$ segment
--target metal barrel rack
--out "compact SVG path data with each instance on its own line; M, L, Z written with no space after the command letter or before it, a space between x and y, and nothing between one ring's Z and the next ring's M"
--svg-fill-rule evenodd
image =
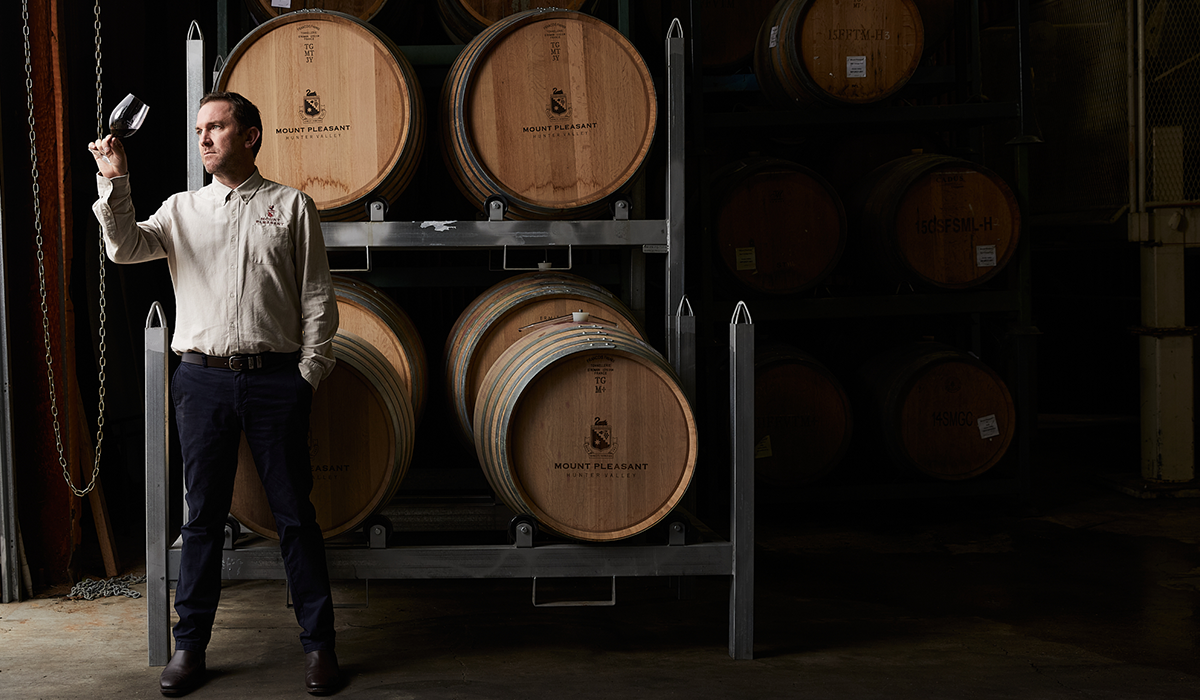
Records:
M636 544L611 546L566 543L534 544L531 528L515 525L513 544L388 546L383 532L370 532L358 544L327 543L326 554L332 579L437 579L530 578L586 577L605 578L718 575L730 577L729 655L736 659L753 659L754 573L753 386L754 329L747 309L740 303L730 323L730 537L689 544L685 536L686 516L676 513L667 516L669 542L659 545ZM677 19L666 36L668 166L666 220L631 220L619 216L611 221L459 221L436 232L429 222L367 222L322 224L328 249L371 250L542 248L624 246L635 249L633 276L645 254L664 254L667 280L666 321L670 358L690 399L695 400L695 318L683 291L684 191L684 37ZM147 611L149 665L164 666L170 656L170 586L177 581L181 554L179 542L169 543L168 436L168 328L160 306L155 303L146 322L145 351ZM274 543L239 548L231 541L225 553L222 575L225 579L285 579L282 557ZM191 42L203 40L189 32L189 83L203 79L203 51L194 51Z

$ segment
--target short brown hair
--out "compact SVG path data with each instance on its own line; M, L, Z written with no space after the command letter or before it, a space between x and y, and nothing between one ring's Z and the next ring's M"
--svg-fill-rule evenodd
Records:
M263 127L259 110L250 100L235 92L210 92L202 97L199 103L200 107L210 102L223 101L231 105L234 119L242 130L252 127L257 128L260 133L260 138L253 144L253 151L256 156L261 148L262 141Z

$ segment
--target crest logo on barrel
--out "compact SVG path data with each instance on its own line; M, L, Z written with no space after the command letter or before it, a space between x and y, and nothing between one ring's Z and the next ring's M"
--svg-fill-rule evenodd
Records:
M550 100L547 109L548 118L552 121L570 120L570 101L564 90L557 88L551 88Z
M320 96L315 92L311 90L307 90L303 98L301 108L301 121L306 124L319 123L323 120L326 111L322 108Z
M611 428L606 420L596 417L593 424L589 428L589 433L585 448L589 455L596 456L610 456L615 452L616 442L613 438Z

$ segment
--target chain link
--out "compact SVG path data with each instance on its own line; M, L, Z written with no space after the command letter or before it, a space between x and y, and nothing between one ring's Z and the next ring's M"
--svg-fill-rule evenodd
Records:
M93 468L89 484L83 490L75 486L70 476L62 436L56 392L50 326L50 317L44 257L44 240L41 218L39 172L34 105L30 32L28 0L22 0L22 12L29 134L36 251L43 336L49 393L58 460L64 480L77 497L84 497L95 487L99 473L104 418L105 344L105 285L104 246L101 240L99 345L100 353L98 427ZM101 133L103 123L101 89L99 0L95 4L97 99L97 111L98 133Z
M124 576L98 580L86 578L75 584L66 597L71 600L95 600L102 597L123 596L131 598L141 598L142 594L128 586L147 582L146 576L137 576L132 573Z
M104 433L105 413L106 347L106 281L105 246L102 229L98 226L99 235L98 274L99 281L98 308L98 403L93 484L98 473ZM97 141L102 137L104 124L102 104L101 22L100 17L101 11L100 0L96 0L94 7L94 15L97 105ZM89 486L85 491L93 488Z

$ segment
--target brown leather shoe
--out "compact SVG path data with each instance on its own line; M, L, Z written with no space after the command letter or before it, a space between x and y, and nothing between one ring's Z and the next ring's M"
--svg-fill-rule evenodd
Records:
M182 696L197 687L203 682L206 670L205 657L205 652L200 651L176 650L161 674L160 681L160 691L165 696Z
M325 695L335 692L340 684L340 673L337 658L335 652L331 650L320 650L306 653L306 690L313 695Z

